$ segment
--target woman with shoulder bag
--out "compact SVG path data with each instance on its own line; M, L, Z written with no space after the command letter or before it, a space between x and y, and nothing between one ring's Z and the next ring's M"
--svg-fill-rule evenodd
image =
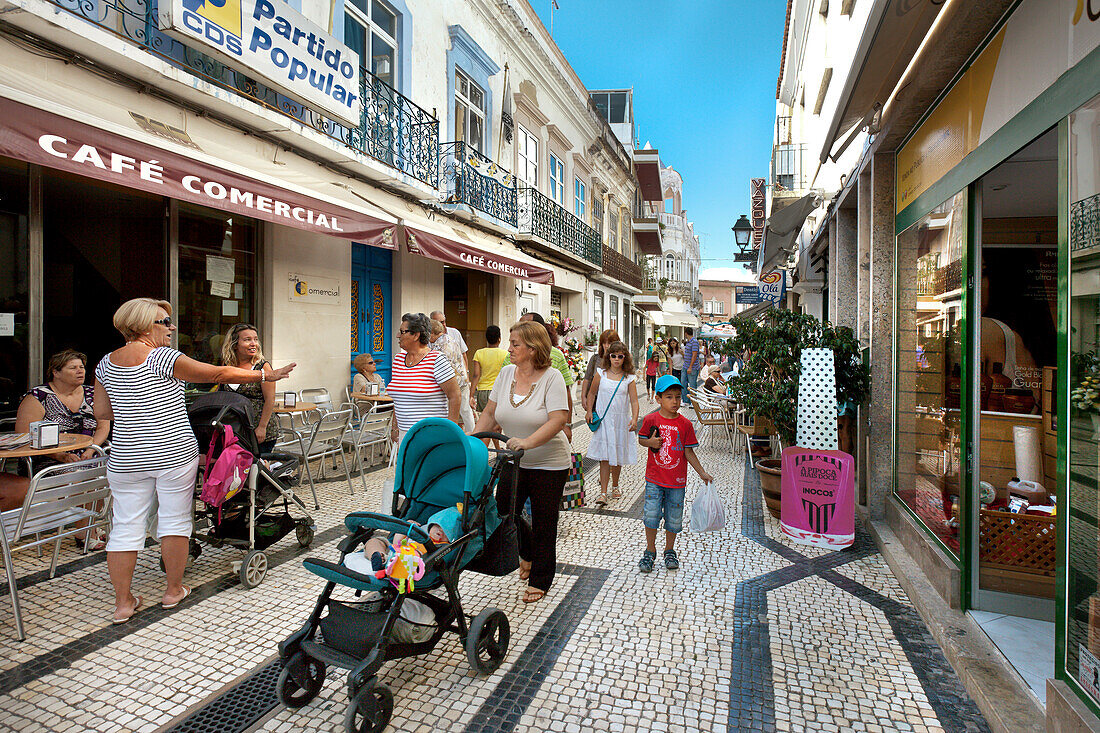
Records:
M633 362L626 345L619 340L608 347L601 366L595 374L586 405L586 421L594 432L588 450L588 458L600 461L600 493L596 503L605 505L608 500L608 482L612 485L610 499L621 499L619 482L622 466L636 464L638 450L635 438L639 415L639 406Z

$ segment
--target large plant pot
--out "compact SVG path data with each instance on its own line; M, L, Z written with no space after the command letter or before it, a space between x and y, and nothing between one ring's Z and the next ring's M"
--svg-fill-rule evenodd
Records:
M780 518L781 510L781 460L773 458L758 460L755 465L759 476L762 492L766 506L773 517Z

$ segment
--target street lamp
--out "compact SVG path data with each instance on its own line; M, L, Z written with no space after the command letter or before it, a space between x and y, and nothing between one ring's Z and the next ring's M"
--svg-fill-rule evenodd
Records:
M753 229L752 225L743 213L732 228L736 243L742 250L748 245Z
M743 213L732 228L734 234L735 242L739 250L734 257L735 261L742 262L746 262L755 261L757 255L750 245L750 241L753 231L752 225Z

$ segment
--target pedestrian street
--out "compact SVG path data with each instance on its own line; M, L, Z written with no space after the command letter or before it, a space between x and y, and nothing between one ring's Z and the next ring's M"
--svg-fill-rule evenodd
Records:
M645 460L623 470L621 499L602 509L591 504L598 491L598 468L586 460L588 505L561 515L556 582L542 602L523 604L517 574L496 578L463 571L460 588L468 614L494 605L507 613L512 641L505 663L488 678L474 674L456 636L447 634L432 654L389 662L379 676L395 695L391 731L983 731L987 726L862 526L853 547L840 553L792 545L763 508L758 481L741 456L705 441L697 454L717 480L728 513L725 531L679 537L680 570L639 574L637 562L644 545L640 515ZM238 551L205 547L184 577L195 593L169 612L149 603L128 624L111 625L112 596L102 552L83 556L65 546L56 578L48 579L49 552L17 555L27 640L15 642L9 605L0 614L0 731L330 731L341 730L347 702L346 674L333 668L319 697L296 711L282 706L274 691L281 665L275 645L303 623L324 583L300 565L307 555L335 560L346 512L377 508L390 470L380 466L353 480L354 494L342 478L317 485L321 501L313 547L301 550L291 535L268 550L271 566L263 585L246 591L231 568ZM155 549L140 554L134 592L153 598L164 583ZM583 452L591 433L578 424L573 449ZM693 474L689 480L688 501L699 487Z

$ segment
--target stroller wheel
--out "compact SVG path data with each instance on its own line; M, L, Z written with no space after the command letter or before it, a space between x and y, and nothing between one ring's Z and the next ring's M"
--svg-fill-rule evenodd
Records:
M495 608L488 608L479 613L471 623L466 640L466 649L469 662L474 670L482 674L490 674L498 669L506 657L510 639L510 629L505 612Z
M326 666L318 660L309 657L301 652L296 652L286 663L278 678L277 685L277 693L281 701L289 708L299 708L309 703L318 695L324 683L326 672ZM306 682L306 686L302 688L295 676L295 670Z
M308 547L312 544L314 537L314 528L306 521L298 523L295 529L296 539L301 548Z
M391 718L393 710L393 694L387 686L376 680L372 683L365 685L351 701L346 713L344 722L347 733L379 733L384 730Z
M264 552L256 550L251 550L246 553L240 567L239 574L241 583L247 588L252 589L258 586L263 582L269 567L268 559Z

